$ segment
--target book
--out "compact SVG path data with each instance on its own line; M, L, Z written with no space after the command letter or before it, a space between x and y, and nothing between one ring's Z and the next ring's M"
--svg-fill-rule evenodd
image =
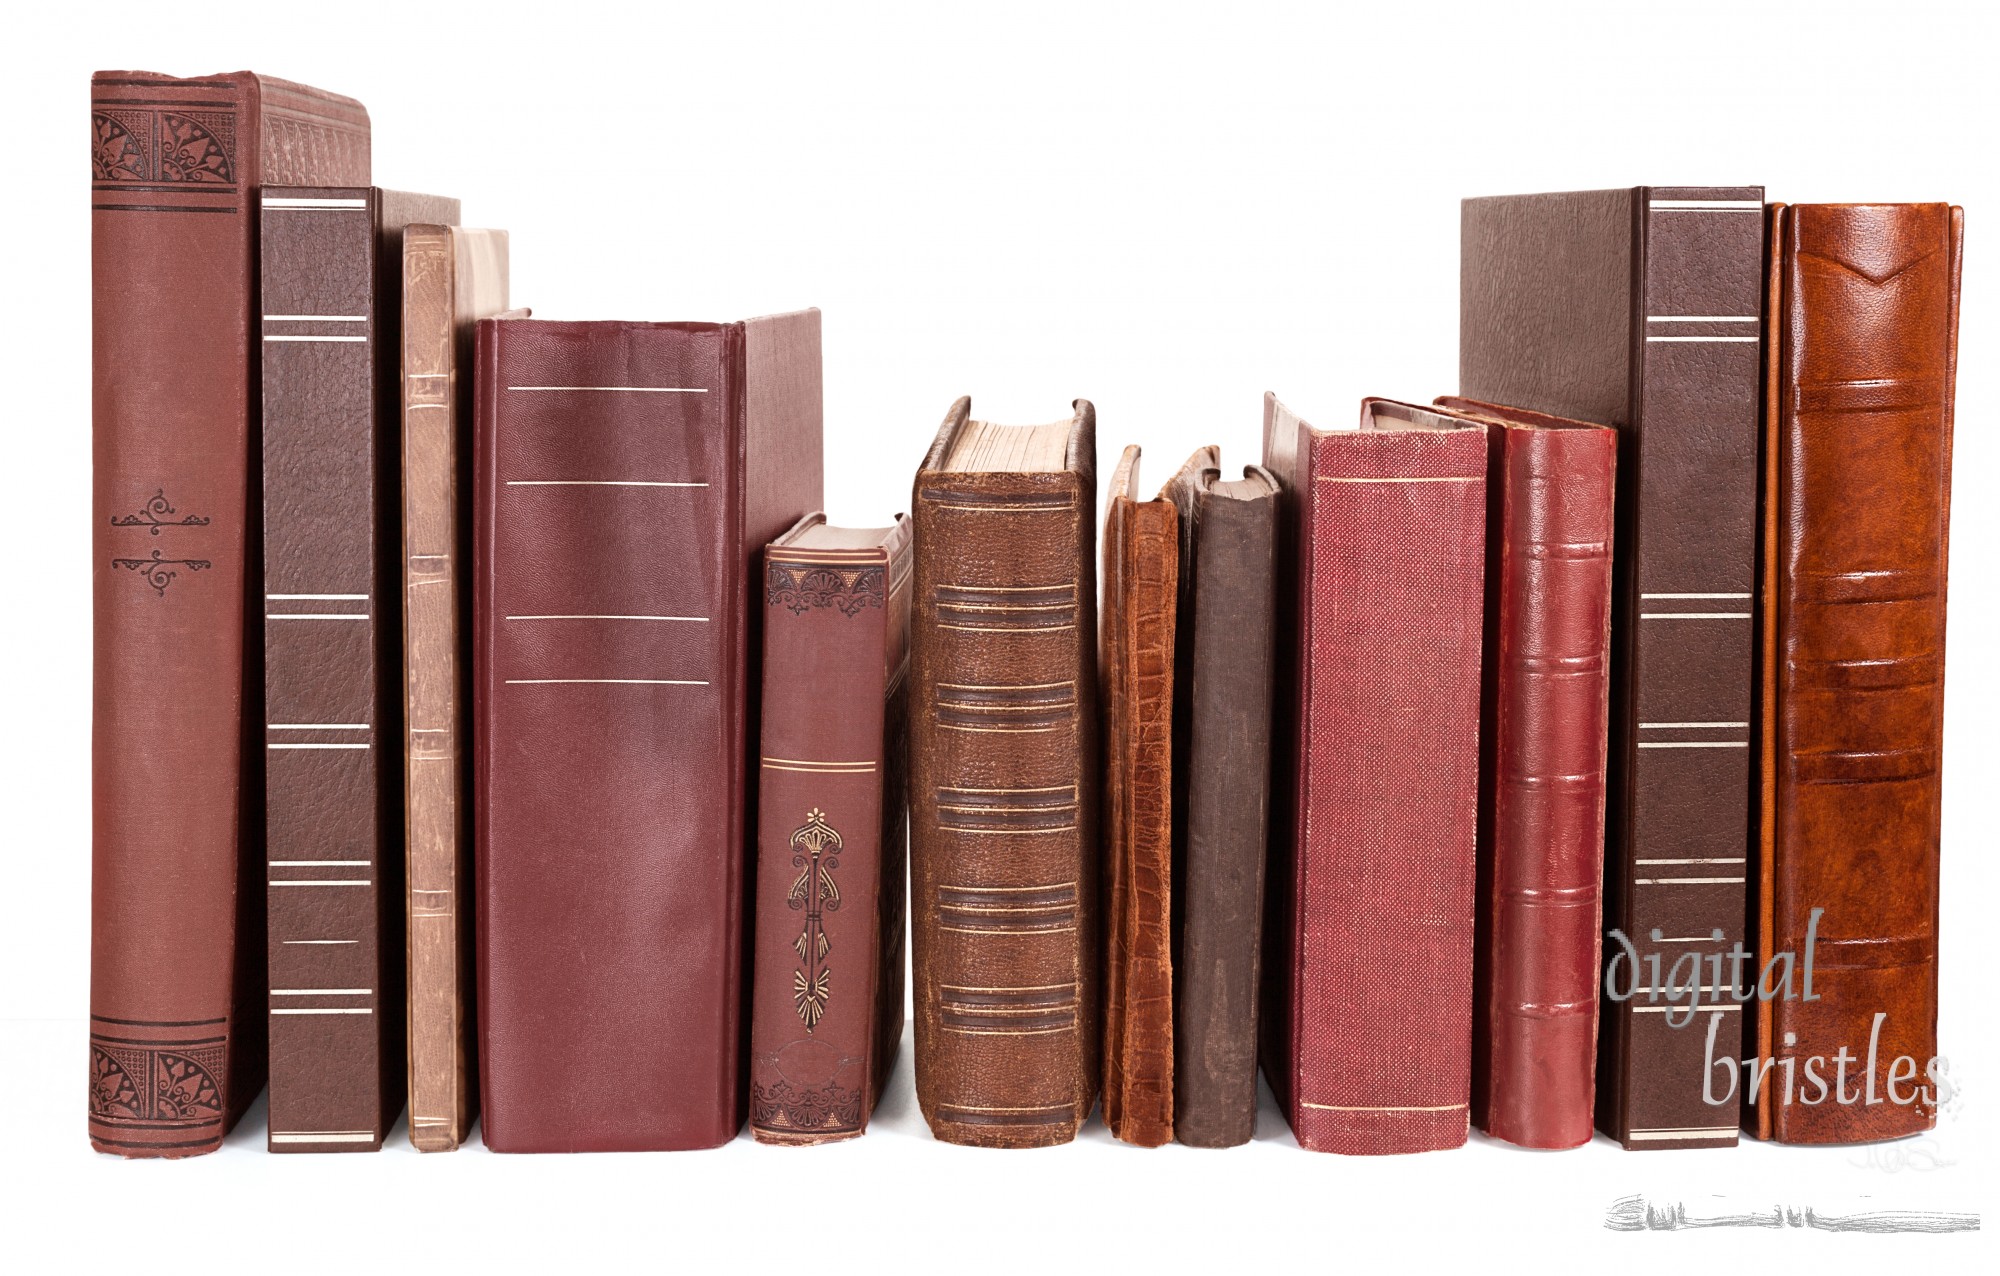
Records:
M494 1151L666 1150L714 1146L733 1138L746 1116L744 976L756 804L761 555L766 544L822 502L820 319L816 309L734 323L554 322L524 318L480 320L476 337L474 753L477 950L483 1142Z
M88 1131L93 1148L126 1156L186 1156L212 1151L263 1086L267 1064L263 908L263 651L250 606L261 585L257 456L261 403L255 384L257 191L267 183L365 184L369 179L369 117L357 101L245 71L185 80L145 72L107 71L92 76L92 301L93 541L92 900Z
M1296 610L1281 638L1291 704L1273 758L1289 779L1273 812L1263 1069L1301 1147L1360 1155L1459 1147L1467 1137L1470 1072L1475 827L1487 443L1479 426L1414 405L1364 399L1359 430L1318 430L1267 394L1265 402L1265 464L1284 488L1284 534L1291 540Z
M1103 548L1103 607L1100 662L1105 721L1102 824L1105 873L1105 1021L1103 1091L1105 1122L1118 1139L1143 1146L1159 1146L1173 1138L1175 1038L1172 944L1172 829L1175 646L1180 542L1178 507L1164 496L1148 501L1136 500L1140 448L1127 446L1109 484Z
M1749 187L1656 187L1473 199L1461 206L1460 395L1615 427L1619 431L1604 885L1606 939L1597 1085L1598 1128L1633 1149L1727 1146L1736 1140L1735 1110L1704 1101L1709 1030L1715 1058L1740 1057L1742 1010L1708 988L1694 1023L1679 1009L1665 977L1681 960L1711 971L1746 935L1752 638L1760 371L1762 189Z
M1240 479L1222 480L1217 448L1198 449L1166 488L1180 513L1180 595L1176 614L1173 807L1174 1137L1184 1145L1221 1148L1248 1142L1255 1132L1257 1105L1257 1010L1270 781L1271 708L1277 575L1277 479L1261 466L1246 466Z
M1478 891L1475 925L1472 1122L1491 1136L1523 1146L1554 1149L1580 1146L1592 1138L1598 1013L1616 435L1613 429L1503 406L1447 397L1436 406L1486 426L1489 458L1484 658L1482 663Z
M471 577L472 338L475 321L508 311L508 239L505 230L467 230L441 223L408 225L402 241L402 424L403 680L408 968L408 1080L411 1142L422 1151L452 1151L466 1139L477 1110L477 1087L470 835L472 816L468 751Z
M402 1108L405 1087L401 651L399 402L401 245L404 226L413 221L454 222L458 201L366 187L270 186L260 196L266 750L267 950L271 1054L268 1147L275 1152L374 1151Z
M1096 1102L1102 1051L1097 904L1099 891L1095 537L1094 408L1078 399L1068 420L1022 428L972 420L968 398L952 405L915 480L909 800L916 1085L920 1108L935 1137L953 1143L1003 1147L1044 1146L1069 1142Z
M759 1142L800 1145L857 1137L864 1132L900 1049L904 1018L907 825L904 789L912 539L907 518L885 528L836 528L814 512L770 544L765 551L761 745L751 1024L750 1127Z
M1758 735L1761 766L1756 946L1759 992L1751 1057L1767 1073L1739 1075L1747 1127L1761 1137L1789 1143L1836 1143L1901 1137L1933 1127L1945 1083L1937 1042L1941 778L1948 521L1964 214L1946 204L1774 206L1771 218L1769 384L1765 447ZM1846 1073L1837 1059L1843 1049L1859 1067Z

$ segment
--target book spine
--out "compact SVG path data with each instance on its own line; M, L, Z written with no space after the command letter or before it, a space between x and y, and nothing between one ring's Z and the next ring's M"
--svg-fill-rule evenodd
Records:
M1759 1002L1759 1049L1779 1061L1754 1097L1757 1131L1786 1143L1832 1143L1895 1138L1932 1128L1939 1099L1929 1069L1937 1054L1938 900L1947 536L1961 222L1959 210L1934 205L1793 206L1779 215L1776 393L1768 425L1774 499L1765 512L1775 570L1766 591L1768 713L1763 720L1768 808L1758 959L1814 953L1812 996ZM1834 1076L1815 1103L1808 1063L1844 1051L1861 1064L1861 1077Z
M1605 871L1606 919L1640 954L1640 969L1670 971L1685 958L1710 972L1746 934L1752 641L1763 221L1761 188L1641 188L1635 195L1630 449L1621 504L1614 640L1618 645L1610 721L1611 782ZM1623 977L1605 982L1599 1121L1629 1149L1723 1146L1736 1141L1736 1113L1703 1097L1711 1027L1714 1058L1740 1058L1742 1012L1722 988L1707 987L1695 1022L1672 1010L1669 989Z
M901 793L886 788L893 760L887 710L905 675L906 645L894 627L907 627L909 561L906 532L891 547L852 551L770 545L766 557L759 847L752 1008L750 1126L761 1143L806 1144L856 1137L864 1131L877 1093L880 987L886 977L881 920L883 887L903 880L890 861L903 854Z
M1288 1116L1302 1148L1355 1154L1397 1153L1456 1147L1466 1139L1469 1102L1474 863L1486 456L1483 431L1316 432L1302 454L1301 635L1298 841L1288 938L1296 979L1290 1005Z
M264 1083L263 963L257 936L262 750L245 741L262 699L257 646L246 642L246 593L256 587L255 480L257 401L251 388L258 129L256 84L238 77L197 83L109 76L93 78L92 291L93 536L92 900L89 1137L97 1150L128 1156L185 1156L213 1150Z
M1492 428L1486 655L1483 686L1481 916L1475 1011L1474 1122L1493 1136L1527 1147L1566 1148L1588 1143L1593 1129L1609 663L1613 490L1616 437L1612 430Z
M919 472L914 501L915 564L911 708L911 856L918 1099L931 1130L942 1141L983 1146L1046 1146L1070 1141L1096 1101L1101 1047L1095 922L1098 868L1096 830L1094 478L1082 467L1053 474ZM1072 455L1091 455L1088 420Z

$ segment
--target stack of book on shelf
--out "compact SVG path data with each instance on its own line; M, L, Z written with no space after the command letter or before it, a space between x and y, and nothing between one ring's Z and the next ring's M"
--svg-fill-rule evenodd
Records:
M706 1148L737 1137L801 1146L862 1136L895 1070L904 1030L906 935L917 1104L937 1140L998 1148L1068 1143L1096 1112L1124 1143L1233 1147L1254 1136L1261 1070L1301 1147L1362 1155L1456 1148L1474 1127L1514 1145L1568 1149L1601 1131L1630 1149L1883 1140L1930 1127L1939 1101L1937 892L1948 489L1962 213L1944 204L1782 206L1756 188L1642 188L1465 202L1458 387L1433 403L1365 399L1355 428L1317 426L1266 394L1260 465L1201 447L1150 497L1132 444L1098 489L1097 411L1083 398L1041 426L983 422L959 399L916 468L908 510L853 529L825 521L819 311L725 323L553 322L510 307L506 232L462 228L458 201L371 187L368 115L355 101L244 72L194 80L112 71L93 80L95 695L90 1140L107 1153L177 1157L213 1150L268 1081L272 1151L377 1150L405 1112L417 1148L527 1152Z

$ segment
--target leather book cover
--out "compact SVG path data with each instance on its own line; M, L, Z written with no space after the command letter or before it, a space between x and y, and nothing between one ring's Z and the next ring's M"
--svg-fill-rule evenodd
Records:
M920 1108L938 1140L985 1147L1035 1147L1069 1142L1096 1102L1103 1043L1099 1013L1096 637L1094 409L1079 399L1069 420L1016 428L973 420L964 398L953 404L915 481L910 805L916 1080Z
M1279 756L1294 772L1287 806L1272 813L1269 1004L1263 1018L1265 1072L1302 1148L1379 1155L1457 1147L1466 1140L1470 1077L1475 828L1487 442L1481 427L1422 407L1364 399L1359 430L1314 429L1268 394L1265 403L1265 462L1295 504L1296 629L1289 642L1295 710Z
M1445 398L1436 406L1485 424L1489 441L1488 505L1473 1033L1472 1123L1492 1136L1523 1146L1552 1149L1580 1146L1592 1138L1598 1008L1616 432L1609 428L1471 400Z
M508 237L503 230L468 230L444 224L413 224L402 239L402 418L403 688L409 1100L411 1142L421 1151L452 1151L466 1139L477 1110L471 887L471 794L466 739L470 661L470 469L472 449L472 339L474 322L508 309Z
M716 1146L735 1136L746 1114L744 977L757 802L762 549L822 501L820 316L811 310L735 323L554 322L524 318L480 320L476 331L474 744L476 919L483 1142L494 1151L667 1150Z
M93 530L92 909L88 1133L94 1148L117 1155L178 1157L211 1151L262 1088L267 1064L263 938L263 653L253 608L261 586L258 464L257 193L267 183L365 184L369 179L369 117L356 101L244 71L188 80L135 71L104 71L92 76L92 312Z
M912 539L907 518L888 528L836 529L815 512L768 545L764 557L763 693L751 1019L750 1128L757 1141L797 1146L861 1136L895 1060L904 1025L904 934L907 849L904 786Z
M1932 1128L1937 1109L1938 912L1947 547L1963 210L1943 204L1774 206L1771 218L1769 408L1767 412L1759 719L1761 762L1757 959L1760 969L1787 952L1800 972L1811 952L1811 995L1756 1002L1755 1057L1776 1061L1744 1115L1756 1135L1786 1143L1841 1143L1901 1137ZM1843 1048L1859 1066L1843 1077L1834 1062Z
M399 404L402 236L410 221L455 222L458 201L369 188L266 186L260 196L265 628L267 921L270 1039L269 1148L276 1152L374 1151L401 1110L404 1092L402 757Z
M1179 510L1170 499L1136 500L1140 448L1127 446L1109 484L1103 546L1103 608L1100 659L1105 720L1103 793L1105 961L1103 1101L1105 1124L1122 1141L1152 1147L1171 1141L1174 1127L1175 994L1171 939L1174 656L1179 576Z
M1257 1104L1257 1012L1267 841L1277 550L1277 479L1261 466L1245 466L1242 479L1222 480L1218 449L1208 446L1195 452L1165 490L1180 512L1179 594L1174 659L1172 924L1174 991L1174 1138L1193 1147L1228 1147L1248 1142L1255 1132Z
M1742 1008L1708 978L1679 991L1670 974L1679 962L1711 973L1746 936L1749 844L1752 615L1755 563L1763 231L1760 187L1643 187L1467 200L1462 207L1460 395L1615 427L1619 433L1604 869L1605 976L1600 1007L1597 1125L1628 1148L1715 1147L1737 1140L1737 1112L1730 1099L1707 1091L1706 1058L1742 1058Z

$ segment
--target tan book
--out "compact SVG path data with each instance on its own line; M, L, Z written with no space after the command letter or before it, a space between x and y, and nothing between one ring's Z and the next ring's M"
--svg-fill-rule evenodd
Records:
M477 1111L470 857L469 760L465 752L470 641L469 576L460 571L469 561L469 476L472 398L471 343L474 322L507 309L508 245L506 231L411 224L403 240L403 371L401 383L405 597L404 654L406 735L409 1097L411 1141L422 1151L454 1151L466 1137Z

